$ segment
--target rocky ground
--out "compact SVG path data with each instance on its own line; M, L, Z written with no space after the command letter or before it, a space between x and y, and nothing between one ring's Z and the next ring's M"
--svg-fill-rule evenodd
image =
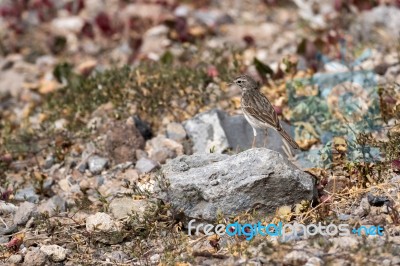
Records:
M0 7L0 262L5 265L283 265L400 265L400 75L399 46L400 10L398 1L227 1L152 1L38 0L32 1L2 0ZM306 232L299 230L297 236L256 236L249 241L245 236L207 235L204 229L196 235L187 228L191 219L210 224L257 223L348 224L351 229L366 226L383 226L384 236L362 234L305 236ZM285 146L276 131L258 132L256 148L251 148L253 132L240 111L240 89L228 84L239 73L248 73L258 78L263 93L271 100L285 128L295 137L302 151L294 151Z

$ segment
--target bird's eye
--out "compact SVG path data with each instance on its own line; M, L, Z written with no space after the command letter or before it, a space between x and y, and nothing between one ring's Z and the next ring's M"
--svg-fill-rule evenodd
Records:
M241 83L242 83L242 80L239 80L236 82Z

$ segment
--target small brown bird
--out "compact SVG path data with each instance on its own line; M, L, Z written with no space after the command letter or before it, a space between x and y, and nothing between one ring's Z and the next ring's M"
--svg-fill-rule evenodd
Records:
M252 146L253 148L255 145L255 141L257 133L256 130L258 128L265 129L272 128L276 130L283 138L283 139L295 149L299 149L300 148L293 138L283 129L281 125L275 110L270 102L260 91L260 87L258 83L251 77L247 75L242 75L234 79L233 83L242 89L241 106L244 115L246 119L252 127L254 135Z

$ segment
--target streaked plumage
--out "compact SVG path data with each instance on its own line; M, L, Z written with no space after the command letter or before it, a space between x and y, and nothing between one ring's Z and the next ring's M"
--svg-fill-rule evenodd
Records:
M298 145L288 133L283 129L281 125L278 117L275 110L269 100L261 93L259 89L259 85L252 77L245 75L241 75L234 80L234 83L242 89L241 106L245 117L252 127L254 132L254 138L256 135L256 128L264 128L262 129L272 128L279 132L282 137L295 149L299 149ZM255 138L253 141L253 147L254 145Z

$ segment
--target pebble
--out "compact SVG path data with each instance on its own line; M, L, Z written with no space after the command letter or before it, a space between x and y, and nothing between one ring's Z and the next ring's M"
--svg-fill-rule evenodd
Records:
M14 225L7 227L0 227L0 235L10 235L18 231L18 229L17 225L14 224ZM6 236L7 240L6 242L8 242L8 236L7 238Z
M87 162L83 162L79 164L77 168L79 172L84 173L88 166Z
M175 158L176 157L183 154L183 148L182 144L172 139L168 139L163 135L158 135L158 136L150 140L146 143L146 150L147 150L149 154L149 158L160 163L161 164L165 163L167 159Z
M53 166L55 161L55 157L51 154L49 154L46 158L46 159L43 166L44 169L49 169Z
M137 169L139 173L148 173L155 169L155 168L159 167L159 164L157 162L150 159L145 158L141 158L141 159L137 161L135 168Z
M45 265L46 261L46 254L43 252L38 248L35 248L27 252L25 256L23 265L30 266L38 266Z
M56 120L54 123L54 125L55 129L60 130L66 129L67 125L68 125L68 121L65 119L58 119L60 120Z
M71 190L71 185L68 179L66 178L63 179L58 182L58 184L62 191L66 192L70 192Z
M339 220L344 221L348 221L351 217L351 215L345 214L339 214L338 217Z
M293 251L285 255L284 260L284 264L291 265L295 265L293 266L299 265L303 265L308 261L309 257L310 256L306 253L302 251Z
M89 169L91 173L95 175L100 174L103 169L108 165L108 159L106 158L101 157L97 156L93 156L89 158L88 163Z
M7 203L7 202L0 201L0 213L4 214L15 213L18 209L18 207L11 203Z
M81 191L85 191L89 189L90 188L91 188L89 181L85 179L83 179L79 184Z
M61 33L72 32L79 33L82 28L84 24L84 22L82 18L78 16L72 16L68 17L64 17L56 18L52 21L51 25L55 31Z
M5 236L0 236L0 244L5 244L9 242L9 237Z
M190 10L189 6L185 5L181 5L177 7L174 11L174 15L178 17L187 17L190 11Z
M19 263L21 262L23 258L22 255L18 254L14 254L10 256L7 260L8 263Z
M184 128L180 123L175 123L175 122L167 125L166 134L169 139L172 139L178 142L179 142L183 141L186 137L187 136L186 132Z
M26 201L20 205L14 216L13 220L14 224L19 225L24 225L28 221L30 217L34 216L37 210L37 208L35 204Z
M25 200L30 202L35 203L39 201L39 197L36 193L34 188L32 187L26 187L28 188L24 188L17 191L14 197L15 200L24 201L26 201Z
M111 260L117 263L122 263L130 258L129 257L126 253L125 253L122 251L113 251L111 254Z
M88 217L87 216L86 223L86 228L89 232L93 232L97 230L104 231L111 231L115 229L115 225L110 215L107 214L102 212L99 212L95 214Z
M104 184L105 179L104 176L100 175L101 176L96 176L95 181L95 186L98 187L99 187Z
M50 257L52 261L56 262L60 262L65 260L67 251L66 249L60 246L56 245L45 245L41 247L40 250L41 251Z
M343 237L339 237L330 239L331 242L336 246L344 250L354 249L357 248L359 243L358 242L357 238L354 236L341 236Z
M364 197L361 201L359 207L358 206L354 212L355 215L361 218L367 215L370 211L370 205L368 201L367 197Z
M131 182L137 182L139 177L138 171L135 169L128 169L121 175L118 176L120 177L118 178L127 180Z
M157 264L158 263L160 259L160 255L159 254L155 254L150 257L150 262L154 264Z
M46 212L50 215L48 216L52 216L56 214L56 211L61 212L65 212L66 210L66 201L62 198L60 196L56 195L44 202L39 205L38 210L40 213L44 213Z
M317 257L312 257L310 258L309 258L307 262L304 266L319 266L324 265L324 264L323 260Z

